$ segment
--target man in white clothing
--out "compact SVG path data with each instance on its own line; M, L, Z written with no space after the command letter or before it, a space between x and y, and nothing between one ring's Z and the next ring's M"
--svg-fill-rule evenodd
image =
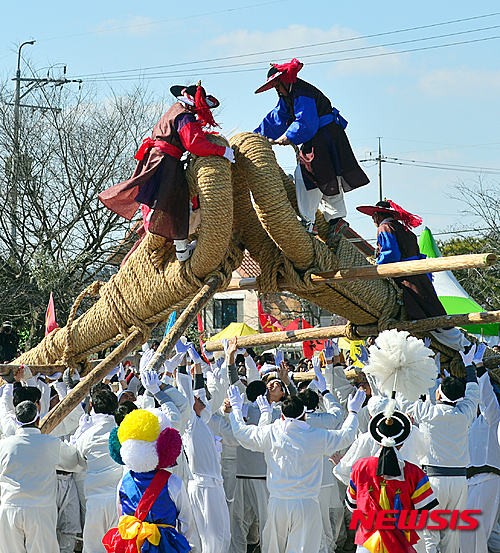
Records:
M312 360L317 379L312 382L322 397L324 412L318 412L319 394L308 388L300 393L299 397L307 407L306 422L313 428L321 428L334 430L341 426L343 419L343 410L331 392L327 388L325 379L321 371L320 360L317 356ZM342 517L336 517L335 524L335 529L333 529L330 514L331 508L340 508L343 514L343 509L339 494L338 484L332 473L332 466L329 460L334 451L330 451L323 461L323 474L319 498L323 527L323 533L320 553L328 553L334 550L336 541L341 525Z
M56 504L56 467L67 471L76 471L84 462L75 448L52 436L42 435L36 425L39 417L37 406L28 400L17 405L15 412L19 427L15 435L0 440L0 553L59 553L59 547L56 536L57 509Z
M500 513L500 446L497 436L497 431L500 418L500 406L496 396L488 373L481 362L476 365L480 394L478 415L473 421L469 431L469 446L470 462L467 468L467 477L468 491L466 509L481 510L481 514L477 516L479 524L475 531L461 532L461 551L472 551L479 553L488 553L488 540Z
M117 396L109 390L103 389L92 391L91 401L94 412L92 416L92 426L78 438L75 445L82 456L86 459L87 469L84 482L84 490L86 501L86 516L83 534L84 546L84 553L106 553L101 540L108 530L118 524L118 515L116 505L116 490L123 473L123 468L112 459L109 452L109 435L116 426L114 415L118 405Z
M322 524L318 498L322 481L324 457L331 452L348 446L353 441L357 428L357 412L364 400L365 394L360 390L348 403L349 415L340 430L313 429L305 421L306 407L298 397L293 396L284 400L282 407L282 417L273 424L258 427L246 425L242 413L243 398L235 386L229 388L229 397L233 411L230 416L233 433L240 444L254 451L260 451L264 453L267 466L267 481L270 494L268 509L268 518L264 529L262 549L263 553L283 553L297 551L304 553L318 553L321 544Z
M472 363L481 363L484 349L475 356L476 348L474 344L467 354L460 352L465 366L466 374L466 385L453 376L444 378L436 393L437 404L433 405L430 401L419 400L408 407L406 413L410 415L423 433L429 444L428 454L421 460L422 468L429 478L430 484L439 502L439 509L463 511L466 507L467 497L466 467L469 463L468 430L476 415L479 401L479 390L475 369ZM427 552L436 553L438 546L441 553L455 553L459 552L461 532L457 530L434 530L424 529L424 536Z
M230 528L229 513L224 492L221 471L220 456L222 447L207 424L212 414L206 395L201 367L201 361L194 351L189 350L195 364L194 373L194 390L192 379L185 366L178 367L177 381L182 392L188 399L192 408L191 416L182 438L189 465L193 478L188 484L188 491L192 506L193 513L200 538L203 553L225 553L229 550L230 540Z

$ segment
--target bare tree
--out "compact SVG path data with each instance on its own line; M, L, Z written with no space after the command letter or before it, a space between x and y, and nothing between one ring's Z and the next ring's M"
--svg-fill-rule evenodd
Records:
M19 329L31 332L30 346L43 334L44 315L50 292L54 292L58 321L63 325L75 296L96 278L110 278L107 260L130 226L129 222L119 217L100 204L97 196L100 191L129 177L135 166L134 155L144 137L148 135L164 109L164 105L156 101L140 86L122 96L110 91L103 100L100 91L86 85L80 90L70 86L48 88L40 86L30 94L30 101L37 109L23 108L19 136L19 160L17 174L13 172L13 112L11 104L12 93L4 83L0 91L0 317L13 319Z
M467 206L462 213L468 217L473 216L476 222L467 226L459 224L454 227L454 237L445 241L441 241L439 245L444 255L456 255L470 253L492 252L500 256L500 183L479 174L475 181L461 181L454 185L454 193L452 197L462 202ZM466 291L485 309L500 309L500 269L497 264L486 269L474 269L455 271L455 275Z

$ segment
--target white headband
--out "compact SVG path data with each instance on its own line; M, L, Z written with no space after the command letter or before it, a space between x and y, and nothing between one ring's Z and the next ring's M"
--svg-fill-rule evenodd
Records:
M23 422L19 421L16 417L12 417L16 424L21 427L35 423L39 418L39 413L38 411L34 419L28 422Z
M451 403L455 403L461 398L455 399L457 400L452 400L447 397L442 390L441 385L439 385L438 390L441 396L441 400L447 402Z

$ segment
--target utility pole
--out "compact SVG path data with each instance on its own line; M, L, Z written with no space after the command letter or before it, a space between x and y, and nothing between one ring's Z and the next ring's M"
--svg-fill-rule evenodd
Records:
M382 164L381 143L381 137L378 137L378 167L379 173L378 171L379 181L379 201L383 201L382 182Z
M382 163L385 162L385 156L382 155L381 142L382 137L378 137L378 154L375 160L372 156L372 152L369 151L367 159L360 160L360 163L365 162L373 162L374 160L378 162L378 181L379 197L379 201L383 200L382 176Z
M21 96L20 92L21 78L20 61L21 63L21 51L24 45L32 45L36 42L33 40L22 43L19 48L18 53L17 67L15 81L14 112L13 147L13 152L11 165L12 169L12 178L10 194L12 199L11 212L11 236L13 249L17 240L16 225L17 203L17 189L20 164L19 130L20 128L20 102Z
M35 44L35 40L23 42L19 47L18 54L16 75L14 79L15 85L14 103L7 104L14 106L13 152L11 162L10 179L11 215L11 230L10 228L12 250L14 254L16 248L17 232L16 224L17 214L18 192L19 178L22 161L19 138L20 130L20 108L25 107L38 110L59 112L59 110L50 106L29 105L21 104L21 99L30 93L33 89L51 84L54 86L62 86L67 83L76 82L81 83L81 80L55 79L47 77L43 79L35 78L21 78L21 50L26 45L31 45ZM26 83L27 89L21 95L21 82ZM66 67L64 67L64 76L66 73Z

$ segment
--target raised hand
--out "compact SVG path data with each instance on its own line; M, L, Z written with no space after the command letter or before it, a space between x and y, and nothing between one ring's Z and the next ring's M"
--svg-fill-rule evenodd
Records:
M351 412L358 413L364 402L366 395L363 389L358 389L354 396L350 396L347 401L348 411Z
M466 367L472 365L472 363L476 353L476 344L473 344L468 353L465 353L462 351L459 352L465 366ZM481 361L482 359L482 354L481 356Z
M160 391L160 384L161 382L158 375L156 371L152 370L145 370L141 375L141 381L143 385L146 390L154 395L156 393Z

